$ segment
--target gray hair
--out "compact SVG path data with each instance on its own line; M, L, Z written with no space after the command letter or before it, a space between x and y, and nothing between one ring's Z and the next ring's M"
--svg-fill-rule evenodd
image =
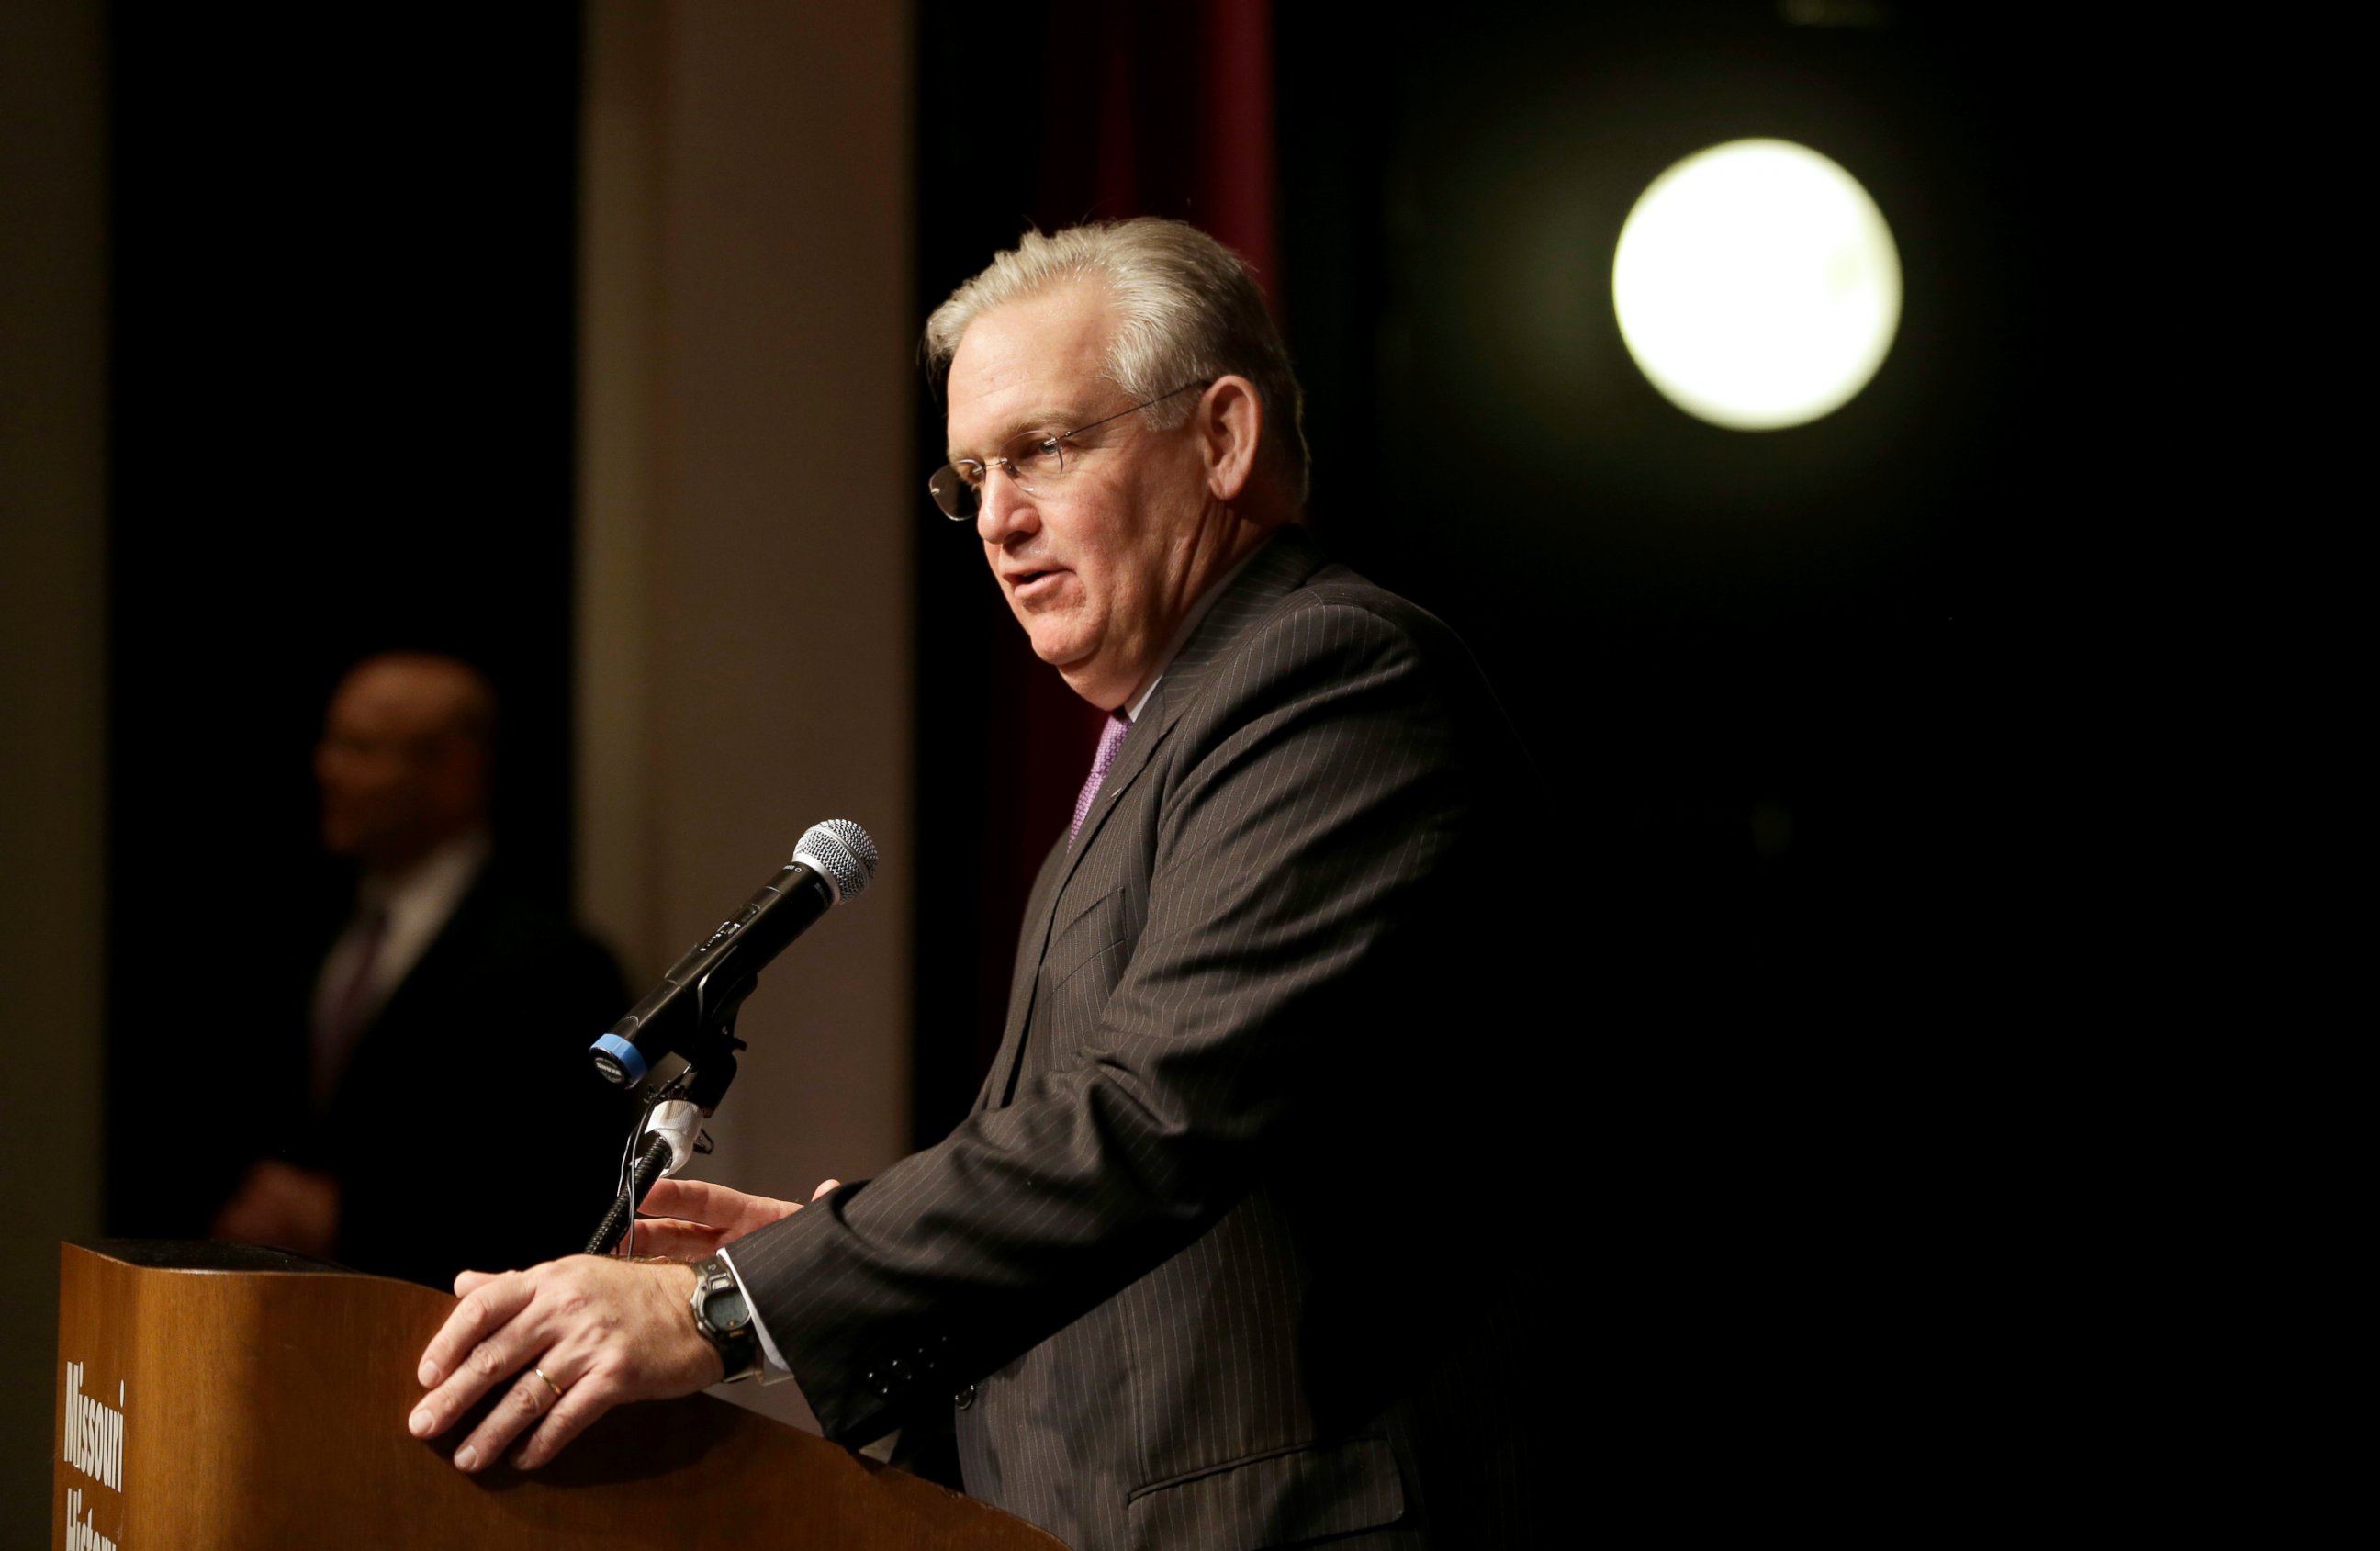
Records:
M1264 413L1262 443L1302 509L1310 485L1310 459L1302 425L1303 396L1288 356L1254 279L1240 258L1214 238L1182 221L1143 218L1086 224L1046 235L1031 229L934 310L926 325L923 352L936 393L944 391L952 360L968 326L988 311L1074 281L1102 284L1122 317L1108 354L1104 376L1135 401L1152 399L1186 384L1234 373L1255 383ZM1180 426L1193 411L1189 396L1152 404L1142 412L1158 430Z

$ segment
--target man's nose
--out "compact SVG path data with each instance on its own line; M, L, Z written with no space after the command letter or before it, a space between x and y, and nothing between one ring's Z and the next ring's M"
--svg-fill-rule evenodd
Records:
M1012 468L997 464L987 471L980 491L977 524L981 540L988 544L1002 544L1013 535L1030 532L1038 525L1035 497L1021 485Z

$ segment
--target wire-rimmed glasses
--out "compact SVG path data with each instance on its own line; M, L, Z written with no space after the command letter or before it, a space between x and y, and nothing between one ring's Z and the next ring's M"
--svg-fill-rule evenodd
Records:
M941 467L929 479L929 490L938 508L953 521L973 521L980 511L983 491L993 468L1004 469L1025 492L1037 494L1064 475L1069 462L1068 442L1074 437L1208 383L1202 381L1190 382L1102 418L1065 431L1029 430L1011 440L997 455L985 460L960 459Z

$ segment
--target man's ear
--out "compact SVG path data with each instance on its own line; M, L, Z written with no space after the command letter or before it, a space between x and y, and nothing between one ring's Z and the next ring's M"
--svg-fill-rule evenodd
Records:
M1254 471L1263 430L1263 407L1257 389L1246 378L1226 374L1210 384L1200 397L1196 413L1196 425L1205 460L1210 498L1223 502L1235 501L1245 492Z

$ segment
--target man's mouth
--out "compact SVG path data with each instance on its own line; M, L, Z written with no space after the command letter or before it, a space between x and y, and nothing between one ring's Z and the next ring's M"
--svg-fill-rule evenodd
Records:
M1065 573L1062 568L1051 567L1023 568L1008 573L1007 576L1012 597L1021 601L1031 601L1051 590Z

